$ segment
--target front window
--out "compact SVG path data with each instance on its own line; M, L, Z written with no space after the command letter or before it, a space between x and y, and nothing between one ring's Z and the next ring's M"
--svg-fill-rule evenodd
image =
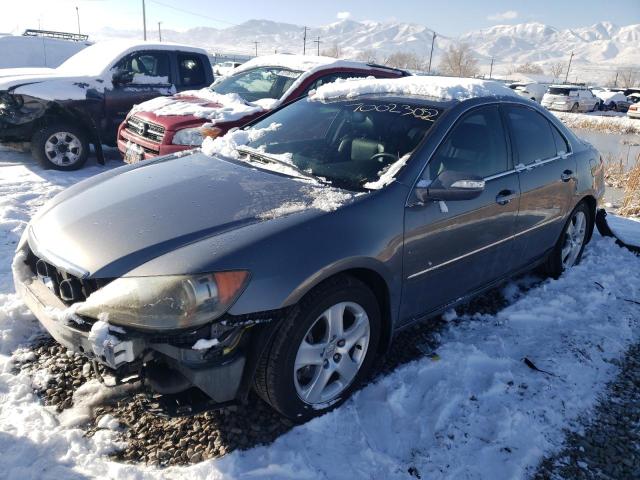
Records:
M264 135L246 145L251 150L287 159L296 169L325 180L337 187L353 190L363 190L380 187L370 185L378 181L382 175L400 162L407 161L405 156L416 148L428 130L442 113L441 109L429 105L381 100L344 100L328 103L303 99L278 111L254 125L253 129L268 129ZM268 128L277 123L278 128Z
M234 93L239 95L247 101L252 102L264 99L280 99L302 73L303 72L276 67L260 67L244 71L222 79L212 85L211 89L217 93L222 94Z

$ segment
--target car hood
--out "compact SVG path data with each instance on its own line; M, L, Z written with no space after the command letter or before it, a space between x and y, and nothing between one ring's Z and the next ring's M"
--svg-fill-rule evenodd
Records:
M0 78L23 76L47 75L55 72L55 70L51 68L41 67L43 68L35 68L25 67L23 68L12 68L0 69Z
M31 224L29 240L32 249L58 267L75 266L75 270L96 278L118 277L150 260L181 247L203 239L292 212L296 209L282 207L293 205L303 206L297 211L308 210L327 187L198 153L180 157L167 157L133 166L119 168L75 185L58 196L35 217ZM181 272L179 264L173 274L190 272ZM334 195L337 189L330 189Z
M176 130L188 127L201 125L208 121L222 126L226 125L231 126L242 125L254 118L265 113L271 105L247 102L237 95L232 94L226 95L218 95L205 89L197 91L188 91L169 97L162 97L153 99L136 106L132 112L133 115L163 126L168 130Z

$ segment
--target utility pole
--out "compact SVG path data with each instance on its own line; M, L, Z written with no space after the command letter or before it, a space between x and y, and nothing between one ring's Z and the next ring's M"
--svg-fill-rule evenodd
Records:
M146 21L146 15L145 0L142 0L142 4L143 22L143 38L146 42L147 38Z
M493 78L492 77L492 71L494 63L494 57L492 57L491 60L490 70L489 79Z
M428 73L432 72L431 71L432 60L436 35L435 30L433 33L431 48L429 60L428 69Z
M565 83L567 83L569 74L569 72L571 65L572 59L574 55L574 53L572 50L570 57L570 58L567 69L565 79Z
M617 87L617 82L619 74L619 72L616 72L616 76L614 82L614 87Z
M255 41L253 42L255 46L255 55L257 58L258 54L258 44L261 42Z
M317 40L313 40L315 41L313 42L317 44L317 54L319 57L320 53L320 45L322 42L321 43L320 38L318 35Z
M159 42L162 42L161 27L161 23L163 22L159 21L158 22L158 30L159 38Z
M77 17L78 32L79 36L81 33L80 24L79 9L77 5L75 8L76 9Z
M308 27L305 26L304 28L303 45L303 55L306 55L306 43L307 33Z

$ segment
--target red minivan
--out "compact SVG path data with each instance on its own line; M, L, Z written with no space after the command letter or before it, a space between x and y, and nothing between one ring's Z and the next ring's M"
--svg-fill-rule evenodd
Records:
M282 104L305 95L311 90L339 79L372 77L381 78L394 78L410 75L405 71L379 65L335 59L331 57L278 54L255 58L235 69L232 74L216 81L210 87L199 90L185 91L171 97L160 97L135 106L118 129L118 148L128 163L134 163L138 161L194 148L202 143L201 127L207 123L207 136L221 136L232 128L241 126Z

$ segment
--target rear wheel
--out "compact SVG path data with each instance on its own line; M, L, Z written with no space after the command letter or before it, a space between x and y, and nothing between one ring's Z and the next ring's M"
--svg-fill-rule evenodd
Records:
M60 170L75 170L80 168L86 163L90 149L88 135L81 129L69 123L59 123L46 126L37 131L33 136L31 142L31 149L33 157L45 168L50 168Z
M284 319L270 347L264 354L258 366L254 380L254 388L263 399L285 416L298 421L304 420L327 411L344 401L368 373L375 358L380 332L380 312L376 298L368 287L358 280L349 276L339 276L317 287L297 306Z
M547 273L554 278L558 277L566 270L578 264L582 257L588 236L591 223L591 214L586 204L582 202L572 212L554 249L551 253L547 261L546 268Z

